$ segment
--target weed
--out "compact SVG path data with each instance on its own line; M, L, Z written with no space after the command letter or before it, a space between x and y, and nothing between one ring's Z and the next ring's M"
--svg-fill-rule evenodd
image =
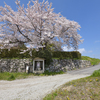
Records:
M92 75L90 76L95 77L96 77L100 76L100 69L95 71L94 71Z
M14 80L15 80L15 78L13 74L8 78L9 81Z
M64 72L63 71L57 72L53 72L45 71L44 73L40 74L36 73L38 74L31 73L27 74L28 73L12 73L6 72L0 73L0 80L10 80L8 81L18 79L22 79L35 76L46 76L51 75L64 74Z
M100 98L100 75L98 74L97 74L99 70L98 71L94 71L93 75L89 76L90 77L83 78L76 80L74 80L65 84L60 87L55 91L54 91L50 94L49 94L42 100L61 100L59 99L66 100L91 100L89 99L94 100L99 100ZM97 77L94 77L95 76Z

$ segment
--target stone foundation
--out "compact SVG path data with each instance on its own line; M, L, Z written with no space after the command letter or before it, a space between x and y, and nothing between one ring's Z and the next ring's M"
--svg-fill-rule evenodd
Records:
M64 71L65 73L66 70L70 70L82 68L91 66L91 65L90 61L82 60L77 60L65 59L61 60L53 59L53 62L46 68L44 69L47 70L50 72L55 72ZM30 67L30 68L29 72L33 72L33 68L32 61L33 63L32 59L0 59L0 72L26 72L26 65L29 65Z
M53 62L48 66L49 67L45 69L51 72L55 71L56 72L63 71L72 70L76 69L83 68L91 66L91 65L90 61L84 60L79 60L65 59L61 60L53 59Z
M31 61L33 60L29 59L0 59L0 72L25 72L26 70L26 65L32 66L32 62ZM32 70L32 69L31 68L31 70Z

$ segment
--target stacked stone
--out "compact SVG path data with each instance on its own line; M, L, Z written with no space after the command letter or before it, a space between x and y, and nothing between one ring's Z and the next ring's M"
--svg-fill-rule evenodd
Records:
M5 72L5 69L8 73L10 69L8 65L8 61L6 59L2 60L1 58L0 63L0 72L2 69L2 72Z
M91 66L91 65L90 61L84 60L79 60L65 59L61 60L55 59L53 59L53 62L46 68L44 69L47 70L50 72L57 72L62 71L67 72L65 71L70 70L82 68ZM0 59L0 72L25 72L26 70L26 66L27 64L30 68L30 72L34 72L33 71L32 59Z
M31 59L0 59L0 72L25 72L25 66L26 64L30 65L31 63Z
M49 67L45 69L48 70L50 72L55 72L53 71L57 72L62 71L72 70L76 69L83 68L91 66L91 65L90 61L84 60L79 60L65 59L61 60L55 59L53 59L53 62L48 66Z

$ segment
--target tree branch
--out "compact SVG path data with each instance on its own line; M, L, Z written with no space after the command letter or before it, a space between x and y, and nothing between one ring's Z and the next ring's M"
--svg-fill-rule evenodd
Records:
M31 40L21 32L18 25L16 25L18 29L18 30L20 33L21 34L26 38L27 38L28 41L32 42L32 40Z

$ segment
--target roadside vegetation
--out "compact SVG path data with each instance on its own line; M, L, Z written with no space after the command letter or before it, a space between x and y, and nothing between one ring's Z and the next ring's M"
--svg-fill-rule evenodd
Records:
M87 60L91 62L91 65L98 65L100 63L100 59L88 57L89 56L83 56L82 55L81 60Z
M30 76L34 74L21 73L15 73L3 72L4 73L0 73L0 80L9 80L9 81L17 79L28 78L26 77Z
M12 73L6 72L0 73L0 80L6 80L10 81L18 79L23 79L35 76L46 76L51 75L64 74L64 72L63 71L57 72L52 72L44 71L46 72L40 74L28 73L30 74L24 73Z
M60 87L55 91L50 94L49 94L42 100L100 100L100 69L96 71L94 71L94 73L92 75L88 77L75 80L69 82Z

